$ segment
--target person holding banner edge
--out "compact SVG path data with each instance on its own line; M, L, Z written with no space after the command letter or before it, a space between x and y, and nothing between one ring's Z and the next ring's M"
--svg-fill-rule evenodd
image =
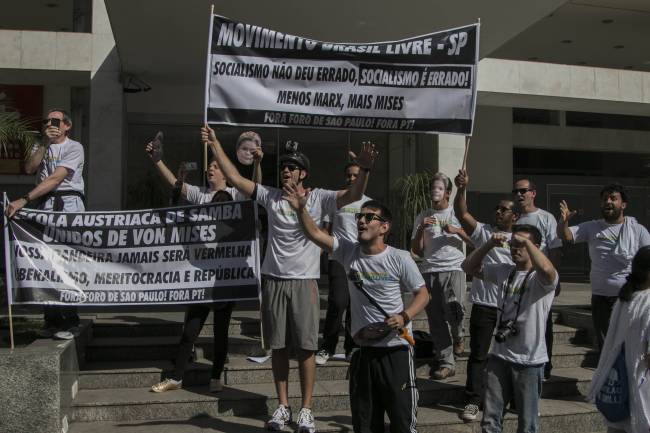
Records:
M49 110L47 116L43 121L43 135L40 143L35 144L25 164L25 171L29 174L39 173L36 187L19 199L9 203L5 211L7 217L11 218L21 209L31 202L37 200L37 209L70 212L85 212L84 182L83 178L84 152L83 146L78 142L69 138L68 134L72 127L70 115L64 110L55 108ZM44 325L40 335L46 338L71 339L79 334L79 317L75 306L44 305Z
M309 191L298 191L291 183L284 186L284 197L298 214L302 226L308 238L328 253L344 267L352 284L348 284L352 315L351 331L361 348L353 353L350 368L350 402L354 432L384 432L384 413L389 415L391 433L416 432L418 395L415 379L413 348L407 341L408 337L400 338L405 329L408 335L411 331L410 317L414 317L424 309L430 299L424 280L409 253L386 245L383 240L390 230L392 219L390 211L379 202L372 200L362 203L360 212L355 214L359 236L356 241L328 234L318 228L310 215L307 205ZM412 302L405 308L402 299L402 291L414 294Z
M157 170L170 186L177 189L185 200L193 204L238 200L244 200L248 198L232 187L227 187L226 180L215 158L211 160L206 173L208 188L191 185L176 178L162 160L162 156L154 142L149 142L144 148ZM181 339L175 360L175 366L171 375L161 382L153 385L150 390L159 393L182 388L183 376L195 342L198 337L211 309L209 304L194 304L187 307ZM213 324L214 351L213 362L209 387L209 392L220 392L223 388L221 378L228 351L228 333L230 321L235 302L219 302L212 305L214 311ZM258 168L263 155L259 145L252 153ZM254 173L261 179L261 168ZM158 134L156 139L161 140Z
M280 430L293 420L288 399L289 348L295 348L299 366L302 397L302 407L297 419L298 431L314 433L316 424L311 410L313 389L315 378L315 352L318 348L318 331L320 315L319 296L316 279L320 277L320 249L307 238L301 229L296 213L282 197L282 190L257 184L241 176L224 151L213 130L205 124L202 130L202 139L210 145L227 180L241 192L257 200L268 211L269 227L268 244L262 268L263 279L262 292L262 320L265 345L272 350L272 367L279 405L266 425L269 430ZM315 188L310 194L308 206L314 218L320 223L323 215L360 199L365 191L369 172L377 155L373 144L365 142L357 160L362 173L347 190L334 191ZM303 192L303 182L308 176L310 165L308 157L294 148L280 158L280 172L282 185L291 184Z

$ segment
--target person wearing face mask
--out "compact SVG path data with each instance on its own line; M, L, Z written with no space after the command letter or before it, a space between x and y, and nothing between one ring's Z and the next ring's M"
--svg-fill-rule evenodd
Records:
M311 410L316 365L315 353L318 348L318 331L320 315L319 295L316 281L320 276L320 249L306 237L300 226L297 213L283 198L281 189L258 184L242 176L226 155L213 130L206 125L202 130L202 139L209 144L228 181L241 192L254 199L268 212L268 244L261 270L263 278L261 312L265 347L272 350L272 368L279 404L266 425L266 429L280 431L293 420L288 398L289 350L294 348L298 361L302 398L302 406L297 419L298 433L314 433L316 429L314 417ZM353 202L360 200L367 186L368 176L377 154L372 143L364 143L361 152L356 159L361 171L355 182L347 189L335 191L316 188L310 191L306 207L319 225L324 215ZM283 186L291 185L303 194L307 191L303 183L311 170L308 157L294 147L279 158L281 182Z
M262 179L261 160L258 155L262 152L262 145L260 135L252 131L247 131L240 134L235 147L237 160L244 166L253 166L252 175L252 180L257 183L261 183Z
M43 121L43 135L40 143L35 144L25 164L25 171L29 174L38 174L37 185L20 199L10 202L5 211L8 218L13 217L15 213L31 202L35 202L37 208L41 210L69 212L85 212L83 171L84 163L84 149L80 143L67 137L73 125L70 116L66 111L58 108L49 110L47 116ZM71 339L79 335L79 317L75 306L44 305L44 324L40 334L44 338Z
M223 388L221 378L228 352L228 332L230 321L235 302L218 302L213 304L192 304L187 307L183 330L175 360L174 370L166 379L152 386L151 391L158 393L175 390L182 387L183 376L195 342L198 337L211 309L214 310L213 325L214 349L213 364L209 386L210 392L220 392ZM227 187L226 180L215 158L212 159L206 172L207 188L189 184L175 177L162 160L161 153L157 151L154 142L149 142L145 147L145 151L151 159L156 169L165 180L169 186L175 188L183 199L192 204L203 204L207 203L237 200L246 200L248 197L232 187ZM264 157L259 146L253 152L255 160L259 162Z
M623 215L629 200L624 186L615 183L605 186L600 193L600 204L602 219L588 221L569 227L569 220L577 213L570 210L566 200L560 203L561 215L556 234L564 241L570 243L587 243L591 265L590 273L592 317L598 351L602 350L604 340L606 336L613 307L618 297L618 293L630 272L633 257L640 248L650 244L650 233L633 217Z
M463 340L464 334L462 323L464 315L465 276L460 266L465 257L463 249L463 240L472 243L462 229L449 200L452 190L452 182L444 173L437 173L432 177L431 186L432 208L424 210L416 217L411 242L411 252L423 258L419 265L432 299L426 309L437 365L432 375L437 380L443 379L455 375L455 360L454 355L459 356L464 352Z

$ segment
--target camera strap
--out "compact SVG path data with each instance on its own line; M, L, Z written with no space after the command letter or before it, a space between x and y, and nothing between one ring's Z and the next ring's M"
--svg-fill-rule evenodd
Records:
M517 272L516 268L513 268L508 277L507 283L504 287L504 294L502 303L499 309L501 316L499 322L500 327L503 323L503 319L504 310L508 296L508 292L514 282L514 278ZM519 291L519 301L516 303L517 305L515 316L513 320L516 323L520 313L521 304L525 289L534 270L532 267L527 273L522 283L521 287ZM514 286L512 291L514 297Z

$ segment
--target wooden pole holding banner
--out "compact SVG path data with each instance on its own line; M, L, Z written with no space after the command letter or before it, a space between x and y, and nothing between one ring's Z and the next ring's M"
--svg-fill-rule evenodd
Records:
M7 293L8 315L9 323L10 345L10 349L13 351L15 347L14 340L12 308L12 285L11 278L9 273L12 268L10 261L9 236L9 219L4 215L9 201L5 191L3 194L2 218L4 223L4 234L5 240L4 244L5 252L5 265L7 281Z
M207 111L209 100L209 83L210 59L212 35L214 11L214 3L210 7L209 36L208 41L209 41L207 50L206 73L205 82L206 80L204 99L204 124L207 125ZM207 142L203 142L203 179L204 187L208 187L207 179L208 159L208 146Z
M467 164L469 148L471 137L472 136L466 136L465 139L465 146L463 159L462 164L462 170L465 171L467 170Z

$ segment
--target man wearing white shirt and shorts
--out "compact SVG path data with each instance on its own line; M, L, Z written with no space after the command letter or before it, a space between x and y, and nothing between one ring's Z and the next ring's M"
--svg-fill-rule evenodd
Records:
M337 261L330 257L328 261L329 273L329 282L328 304L323 332L323 342L321 348L316 355L316 365L325 365L331 356L335 354L344 313L346 313L345 338L344 347L346 359L349 360L354 344L349 330L350 320L348 282L345 270ZM364 194L362 199L338 209L335 213L325 216L324 220L329 226L329 230L332 236L346 239L353 242L357 241L357 226L354 214L360 213L361 205L371 199ZM361 169L356 162L349 162L344 169L347 187L351 185L359 175Z
M498 312L499 286L475 277L472 281L470 296L472 307L470 318L470 354L467 364L467 375L465 391L467 401L461 416L464 421L473 421L477 416L483 401L484 390L483 385L484 374L488 353L497 321ZM476 221L468 210L465 194L469 183L469 178L465 170L460 170L455 179L457 193L454 200L454 210L456 215L475 248L479 248L486 243L490 241L494 233L503 233L508 241L511 237L512 227L517 218L514 208L514 201L507 199L500 200L495 208L494 221L494 226ZM484 258L483 264L489 264L500 263L513 264L510 253L510 248L508 243L491 249Z
M352 318L351 330L356 342L362 347L352 355L350 370L350 399L353 429L359 433L384 433L384 414L390 419L390 431L394 433L416 433L418 393L416 388L412 346L397 333L411 333L410 319L422 311L429 301L429 295L419 270L408 252L390 247L384 243L384 238L390 229L392 218L390 211L379 202L369 201L364 203L360 212L355 215L358 229L358 242L330 235L318 229L307 208L308 198L290 185L284 187L286 199L297 212L305 232L310 239L334 257L344 268L350 279L348 286L350 295ZM408 308L403 305L402 292L415 294Z
M498 433L502 432L504 408L511 399L516 403L518 418L517 433L534 433L538 432L539 404L545 364L548 360L545 341L545 330L559 276L551 262L539 248L542 236L538 229L531 225L513 225L510 246L511 254L514 265L504 263L484 264L484 259L490 250L507 242L507 236L501 233L495 233L490 240L471 254L463 263L463 269L469 274L500 287L499 312L498 323L487 364L483 418L481 425L483 433Z
M262 320L265 345L272 350L272 366L279 405L266 425L268 430L281 430L293 420L288 401L289 349L295 349L299 364L302 398L302 407L297 419L298 431L311 433L315 432L315 421L311 411L313 387L315 379L315 353L318 348L318 329L320 316L319 295L316 281L320 276L320 249L306 237L300 226L297 214L282 197L282 190L257 184L241 176L224 152L213 131L206 125L202 131L202 139L209 143L228 181L241 192L252 197L267 210L269 225L268 244L262 268L263 281L262 296ZM319 225L324 215L361 198L367 185L368 174L377 154L372 144L365 143L357 161L361 169L360 175L348 190L333 191L316 188L310 192L307 207ZM291 184L304 193L303 181L307 178L310 166L309 161L303 153L294 150L280 157L280 176L283 185Z
M43 210L67 212L85 212L83 171L84 163L84 149L80 143L69 138L68 134L72 127L72 122L68 113L61 109L51 109L43 121L43 141L35 145L30 156L25 163L25 171L30 174L38 173L37 186L19 199L7 204L6 216L11 217L30 202L35 201L38 209ZM78 335L79 318L76 307L72 306L44 305L44 325L41 333L42 337L53 337L63 339L71 339Z
M621 288L626 282L626 277L630 274L632 259L640 247L650 245L650 235L645 227L638 223L635 218L623 216L628 200L626 189L621 184L611 184L604 187L600 194L602 219L588 221L569 227L568 220L576 214L569 209L565 200L560 203L561 216L557 230L558 236L564 241L571 243L587 242L591 264L590 273L592 317L598 351L601 350L607 331L611 314Z

